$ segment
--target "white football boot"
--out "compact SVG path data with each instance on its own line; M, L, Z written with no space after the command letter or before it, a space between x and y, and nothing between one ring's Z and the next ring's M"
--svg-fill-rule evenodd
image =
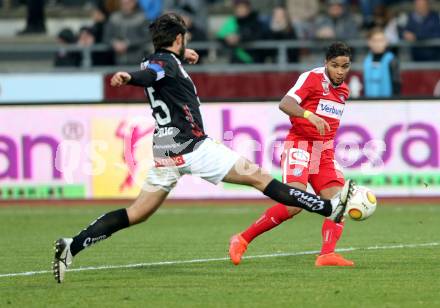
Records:
M73 241L73 238L59 238L55 243L55 253L53 263L53 268L52 266L54 277L55 275L55 280L59 283L63 282L66 270L72 263L73 257L70 250L70 246Z
M353 196L353 194L356 188L356 183L352 180L346 180L341 192L331 199L331 203L333 208L332 213L328 218L332 220L337 223L341 222L345 213L347 205L350 200Z

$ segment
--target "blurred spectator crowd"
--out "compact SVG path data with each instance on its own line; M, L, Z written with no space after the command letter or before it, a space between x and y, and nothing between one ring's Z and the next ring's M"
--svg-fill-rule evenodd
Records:
M236 0L223 1L213 0L104 0L86 1L72 1L92 4L90 11L90 24L81 28L78 34L68 28L62 29L58 35L58 40L62 46L77 45L85 48L98 44L105 44L110 49L94 51L89 59L84 59L81 52L73 52L60 48L55 60L55 66L80 66L87 60L93 65L126 65L137 64L144 54L151 52L151 39L148 32L148 24L164 12L173 11L183 15L188 26L190 39L193 43L216 40L224 44L222 49L231 63L253 63L276 62L277 49L263 49L249 48L245 43L261 40L338 40L367 39L372 29L382 28L387 44L395 44L401 41L416 42L432 39L440 39L440 16L437 2L433 0L288 0L281 1L271 0L264 1ZM45 32L44 0L27 0L28 11L27 26L19 34L28 34ZM440 61L440 47L412 47L411 56L413 61ZM209 32L209 7L220 3L227 8L215 31ZM288 62L297 62L302 49L290 48L287 54ZM401 5L408 7L407 11L400 11ZM208 55L206 51L201 53L202 59ZM0 0L1 4L7 0Z
M273 7L271 15L264 16L254 9L252 3L248 0L233 0L233 13L224 23L216 35L218 39L222 40L231 52L230 61L241 63L264 62L271 53L263 50L254 50L244 49L241 43L256 40L292 40L296 39L307 40L350 40L367 38L369 30L380 27L384 30L386 40L390 43L396 43L402 40L410 42L422 41L428 39L440 38L440 14L432 8L429 0L414 0L410 11L399 14L395 14L390 8L391 4L402 1L390 0L360 0L356 1L340 0L328 0L324 1L312 0L287 0ZM440 60L440 47L418 47L412 49L412 60L417 61L435 61ZM288 53L288 60L295 63L298 59L298 50L293 50ZM358 13L354 13L354 9L358 9Z

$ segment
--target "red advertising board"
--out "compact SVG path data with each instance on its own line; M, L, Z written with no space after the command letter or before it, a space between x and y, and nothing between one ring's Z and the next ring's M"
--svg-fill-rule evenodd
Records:
M282 97L295 82L301 72L248 72L246 73L192 73L191 77L197 87L198 93L202 100L263 99L272 99ZM401 72L402 84L402 96L420 96L427 97L434 96L435 91L440 96L440 70L412 70ZM131 87L112 88L109 84L109 80L110 76L105 76L105 98L109 100L145 100L143 89ZM358 71L355 71L349 76L348 83L351 77L356 76L361 77L362 73Z

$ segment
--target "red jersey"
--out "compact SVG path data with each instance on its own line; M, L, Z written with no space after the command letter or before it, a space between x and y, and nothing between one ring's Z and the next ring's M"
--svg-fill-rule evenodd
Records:
M292 125L286 140L320 140L324 141L333 140L337 130L344 110L345 102L349 95L349 89L345 82L338 86L333 86L329 78L325 72L325 67L320 67L301 74L296 83L288 92L287 95L295 99L303 109L310 111L326 120L330 126L331 130L329 133L327 130L325 135L321 136L314 125L304 118L296 117L290 117Z

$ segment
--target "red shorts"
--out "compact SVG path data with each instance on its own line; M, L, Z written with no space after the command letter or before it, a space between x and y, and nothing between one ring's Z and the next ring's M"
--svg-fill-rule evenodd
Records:
M334 152L333 141L329 141L325 143L321 141L301 141L296 140L285 142L281 162L282 174L284 183L298 182L307 185L309 182L317 195L324 189L336 186L343 186L345 182L342 170L334 158Z

